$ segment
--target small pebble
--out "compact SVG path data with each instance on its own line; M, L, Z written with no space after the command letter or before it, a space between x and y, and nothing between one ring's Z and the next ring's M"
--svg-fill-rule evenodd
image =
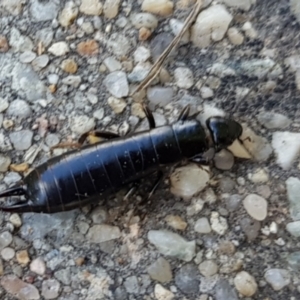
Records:
M22 224L21 218L20 217L17 213L13 213L10 217L9 219L12 224L16 227L20 227Z
M244 40L244 37L240 31L235 27L231 27L230 29L229 27L227 34L230 41L233 45L239 45L243 44Z
M199 268L200 273L204 276L207 277L209 277L215 275L218 271L218 267L216 263L212 260L207 260L200 263Z
M102 3L98 0L82 0L81 2L80 9L79 7L80 11L81 12L87 15L92 15L97 16L101 14L102 12L103 7Z
M100 50L99 51L99 46L97 42L94 40L85 40L87 41L80 42L77 46L77 52L82 56L94 56L98 54Z
M1 154L0 155L0 172L3 173L1 172L6 172L8 170L11 163L11 158L9 156L5 156Z
M68 1L65 5L59 16L58 20L61 26L66 27L70 26L74 21L76 18L78 14L78 9L74 2L72 1Z
M30 270L35 273L39 275L44 275L46 271L46 267L45 263L41 257L39 257L32 260L32 262L30 264Z
M186 166L178 168L172 173L170 178L171 186L171 191L174 195L185 198L189 198L198 193L205 188L209 180L209 176L208 172L194 164L191 164Z
M9 136L11 141L13 145L16 150L25 150L29 149L32 143L33 134L34 133L30 130L25 129L27 130L22 130L10 133Z
M176 285L183 293L188 294L197 294L199 291L199 282L200 284L199 277L199 272L196 266L195 265L190 263L181 267L175 276L175 281Z
M8 261L12 259L15 255L15 250L12 248L8 247L1 250L1 255L3 259L3 260Z
M174 299L175 295L170 291L165 288L161 285L160 284L156 284L154 288L154 294L156 299L159 300L170 300Z
M212 230L216 232L216 233L220 235L224 235L228 228L227 220L223 217L220 216L218 212L212 212L211 214L210 221Z
M103 12L106 18L110 19L114 18L118 15L120 3L122 1L118 0L105 0L105 2L103 8Z
M240 272L239 272L234 279L234 283L236 288L242 295L247 297L251 297L256 293L257 289L257 284L254 277L252 276L248 273L244 271Z
M93 243L100 243L120 238L121 234L119 227L102 224L100 225L95 225L90 228L86 236L89 241Z
M188 241L183 238L179 235L169 231L165 230L150 230L148 233L148 238L150 242L155 245L159 252L165 255L169 256L174 257L187 262L191 261L195 254L195 241Z
M16 253L16 256L18 263L22 265L22 266L26 266L29 262L30 260L27 250L21 250Z
M289 271L284 269L278 269L274 268L276 269L271 269L267 270L264 276L265 280L270 284L275 291L278 291L282 289L286 286L290 284L291 280L291 276Z
M145 29L149 29L154 30L158 25L158 21L157 17L152 14L148 13L136 13L138 14L133 14L131 17L131 21L135 28L140 29L144 28Z
M186 229L187 225L187 224L180 216L172 215L167 215L165 219L168 225L173 228L177 230L182 230L182 231Z
M5 36L4 35L0 35L0 53L4 53L8 51L9 49L9 47L8 42Z
M174 75L176 83L179 88L188 89L193 86L194 82L194 79L192 71L189 69L184 67L180 67L175 69Z
M266 200L260 196L259 196L255 194L250 194L243 200L244 207L250 216L256 220L260 221L264 220L267 216L267 211L268 205Z
M112 72L116 71L121 70L122 66L121 64L116 58L112 57L107 57L103 62L104 64L110 72Z
M52 45L48 50L50 53L56 56L62 56L69 52L69 47L67 43L62 41L52 44Z
M103 82L106 87L111 94L116 98L120 98L128 96L129 92L129 88L126 73L122 71L116 71L107 75Z
M109 105L116 114L118 114L122 113L125 109L127 105L125 101L123 99L119 99L114 97L109 97L108 99L108 103Z
M53 279L47 279L49 280L44 280L42 283L42 293L41 291L42 296L46 299L57 299L57 298L59 294L60 284L57 280Z
M205 217L201 217L203 218L199 218L196 222L194 228L195 231L202 234L206 234L211 232L211 227L207 218Z
M173 9L174 5L172 1L168 0L143 0L142 7L141 5L142 11L144 11L155 14L165 17L173 13Z
M172 272L170 264L165 258L161 257L159 258L147 268L147 271L150 277L154 280L158 281L162 283L166 283L171 281L172 279Z
M61 65L61 69L68 73L73 74L77 72L78 66L76 62L72 59L66 59L62 61Z

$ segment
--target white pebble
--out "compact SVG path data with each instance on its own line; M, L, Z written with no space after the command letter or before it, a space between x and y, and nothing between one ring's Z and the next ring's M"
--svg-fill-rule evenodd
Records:
M267 216L267 210L268 204L266 200L262 197L255 194L250 194L244 199L243 203L246 210L249 215L256 220L260 221L264 220Z
M181 88L188 89L193 86L194 82L194 77L192 71L188 68L183 67L179 67L175 69L174 75L177 86Z

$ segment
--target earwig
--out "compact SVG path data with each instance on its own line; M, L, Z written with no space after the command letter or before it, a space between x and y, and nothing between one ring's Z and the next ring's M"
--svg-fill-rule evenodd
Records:
M209 149L211 140L216 151L226 148L242 135L242 128L240 124L233 120L220 117L211 117L205 122L212 139L209 139L204 128L197 119L189 116L189 108L187 107L182 111L177 121L173 124L156 127L154 118L149 108L143 107L151 129L141 132L133 133L121 138L115 134L99 131L94 132L97 136L109 139L95 144L82 146L81 148L67 152L52 158L34 169L18 184L0 193L0 198L12 196L25 196L26 201L21 201L9 207L0 207L2 211L19 213L34 212L52 213L80 208L89 204L98 202L100 198L105 198L131 184L154 173L161 174L162 167L174 165L184 160L199 163L206 160L202 155ZM88 135L87 134L80 138L80 145ZM155 182L152 193L158 184L160 177Z

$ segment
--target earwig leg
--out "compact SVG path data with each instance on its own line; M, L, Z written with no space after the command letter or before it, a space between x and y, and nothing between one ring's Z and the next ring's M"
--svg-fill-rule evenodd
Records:
M178 121L183 121L187 120L187 119L189 115L190 107L188 104L181 112L178 118Z
M149 106L143 105L143 109L148 121L150 129L154 129L156 126L155 121L153 115L151 111L148 107Z
M112 132L106 131L94 130L89 132L88 132L81 135L78 141L79 144L83 145L83 144L86 140L88 136L92 136L99 137L106 139L111 139L121 137L117 134Z
M63 143L60 143L51 147L50 149L51 151L58 148L80 148L82 145L80 143L72 142L67 142Z
M154 183L153 184L151 189L147 197L144 198L139 204L139 206L146 204L150 199L158 187L159 185L162 181L164 177L164 173L162 171L158 171L157 173L157 177Z
M0 193L0 198L5 197L14 196L18 196L25 195L25 191L24 187L20 186L14 186L16 187L12 187L1 192Z
M205 165L205 166L209 165L210 162L208 158L202 156L199 156L195 157L189 160L192 162L197 163L195 164Z

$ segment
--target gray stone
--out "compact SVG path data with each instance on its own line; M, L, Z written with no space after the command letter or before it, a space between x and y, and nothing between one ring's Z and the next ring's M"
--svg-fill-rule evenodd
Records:
M266 59L260 59L246 60L241 63L239 71L240 72L245 75L247 75L251 77L256 77L261 78L267 74L268 73L271 78L275 78L282 74L282 68L278 64L275 68L274 66L276 62L269 58L264 58ZM274 67L274 69L270 73L271 68L272 68Z
M120 57L125 56L126 56L131 49L131 45L130 41L125 35L118 33L113 33L110 37L108 41L108 45L112 50L115 55Z
M34 70L38 71L42 69L48 65L49 60L49 56L46 54L42 54L44 55L41 55L36 58L32 61L32 65L34 69Z
M34 45L30 38L26 36L22 35L18 29L14 27L13 26L10 30L10 38L9 43L12 48L15 52L21 52L30 51L33 49Z
M0 113L4 111L8 108L9 105L8 101L3 98L0 97Z
M233 18L231 14L227 10L225 6L221 5L214 5L202 11L198 16L194 25L191 30L191 40L197 47L203 48L208 47L212 41L218 41L222 40L226 33L230 23Z
M56 240L58 243L63 241L73 232L74 228L75 218L78 211L72 210L73 211L54 213L56 214L42 214L28 213L23 215L23 224L20 230L20 233L23 239L29 241L33 241L37 239L41 239L51 231L56 231ZM36 226L37 223L40 226ZM30 234L27 233L30 232Z
M18 278L14 275L6 275L1 278L1 283L2 287L6 290L6 292L13 295L17 298L19 299L30 300L36 300L40 299L40 296L38 291L36 287L35 286L24 282Z
M215 167L219 169L220 170L229 170L233 167L234 163L234 157L232 153L231 152L224 149L222 149L222 150L216 153L214 157L214 161Z
M223 193L227 193L231 192L234 188L235 187L235 183L231 178L227 177L224 177L220 179L219 184L219 188Z
M45 99L46 88L42 81L40 81L38 74L33 70L31 66L20 64L22 63L17 63L14 68L12 72L13 77L12 86L13 90L17 92L20 97L25 98L30 101L33 101L41 99Z
M232 212L238 209L239 206L242 200L242 196L237 194L233 194L235 195L231 195L226 201L226 207L228 211Z
M60 142L60 139L57 134L51 133L49 135L48 133L45 139L45 144L46 142L47 146L52 147L56 145Z
M296 251L296 252L291 253L288 255L287 260L289 265L294 271L299 272L300 270L300 251Z
M217 284L215 288L215 299L218 300L239 300L239 299L234 289L229 283L226 279L220 279Z
M13 239L11 233L7 231L3 231L5 232L0 233L0 250L4 249L5 247L9 246Z
M291 280L291 276L289 271L284 269L268 269L264 275L265 280L270 284L275 291L279 291L280 290L286 286L290 284Z
M140 289L138 281L136 276L131 276L127 278L126 277L124 284L126 291L131 294L139 294L139 289Z
M91 227L87 235L87 239L94 243L101 243L107 241L120 238L121 234L120 229L117 227L104 224L102 225L95 225Z
M242 220L241 218L240 224L242 229L246 235L249 241L255 240L258 235L261 227L260 222L257 221L249 218L243 218Z
M294 222L288 223L286 227L287 231L292 235L296 237L300 237L300 221L296 221Z
M210 277L214 275L218 272L218 267L216 263L212 260L206 260L201 263L200 262L199 269L200 273L206 277Z
M3 181L4 181L6 185L10 186L20 181L22 178L18 173L14 172L10 172L4 177Z
M290 203L290 210L291 216L294 221L296 221L300 220L300 196L299 192L300 188L300 181L298 178L294 177L289 177L286 181L287 196Z
M66 285L70 285L71 281L71 273L70 269L62 269L60 270L55 272L54 274L55 278L61 282Z
M300 24L300 2L297 0L290 0L290 5L292 13L294 14Z
M7 156L0 154L0 172L5 172L8 170L10 163L11 165L11 160L9 156Z
M81 81L81 76L77 75L70 75L62 79L62 83L68 85L72 86L76 88L80 85Z
M179 259L187 262L191 261L195 254L195 248L196 246L195 241L187 241L179 235L169 231L165 230L150 230L148 233L148 238L150 242L155 245L159 252L165 255L178 258Z
M57 15L59 8L59 0L47 1L31 0L30 3L30 13L32 17L31 21L38 22L47 21L55 19Z
M249 194L243 201L244 207L249 215L254 219L260 221L264 220L267 216L267 212L268 204L266 200L262 197L258 195L254 194Z
M103 62L104 64L110 72L112 72L116 71L121 70L122 66L120 62L113 57L107 57Z
M154 63L157 59L164 51L169 45L172 42L173 38L170 34L164 32L156 35L155 36L151 41L150 45L151 53ZM171 55L174 55L174 51L173 52L172 50Z
M11 102L8 109L7 110L7 115L10 116L19 117L17 118L23 119L27 118L32 115L32 111L28 103L23 100L18 99Z
M85 115L80 115L82 116L76 116L71 119L71 128L72 132L76 133L76 134L80 135L84 133L88 132L94 129L95 127L95 123L94 118L89 118L89 117Z
M13 145L16 150L25 150L29 149L32 143L33 133L31 130L20 130L22 131L11 132L9 136L11 141Z
M54 33L51 27L46 27L37 31L35 35L36 40L42 42L45 47L48 47L51 43L52 42Z
M0 8L2 7L6 10L11 14L15 16L19 15L22 11L23 1L21 0L2 0L0 3Z
M206 234L211 232L211 227L209 223L209 221L206 217L202 217L197 220L194 227L194 230L198 233Z
M37 56L36 53L35 53L31 51L26 51L22 53L19 58L20 60L20 62L25 63L31 63L36 57Z
M297 158L299 154L300 150L300 133L289 132L287 131L281 132L283 131L277 131L279 132L274 132L272 138L272 146L275 152L277 157L276 162L278 164L285 170L287 170L291 168L294 162Z
M147 63L140 63L135 66L130 74L128 74L128 80L133 83L137 83L141 82L146 78L150 71L151 67L152 67L150 63L146 62Z
M49 280L44 280L42 283L42 296L46 299L57 299L57 298L59 294L60 285L58 281L54 279L47 279Z
M259 122L267 128L270 129L278 129L276 128L282 129L288 127L292 122L290 119L283 115L278 113L270 112L266 112L266 111L258 114L257 118Z
M161 107L163 107L169 103L173 100L174 92L172 87L164 87L157 86L153 87L149 87L147 90L147 97L150 103L149 104L150 109L154 109L157 105Z
M100 224L104 223L107 219L108 215L106 211L101 207L96 207L91 213L91 217L94 223L96 224Z
M188 264L179 269L175 276L175 282L177 286L183 293L188 294L197 294L199 290L200 276L199 272L196 266L192 264Z
M139 13L135 14L132 14L131 17L131 21L135 28L139 29L143 27L154 30L158 25L158 19L153 14L149 13Z
M126 76L126 73L122 71L116 71L107 75L103 82L106 87L111 94L117 98L120 98L128 96L129 92L129 88Z
M159 258L147 268L148 273L152 279L158 281L162 283L166 283L171 281L172 279L172 272L171 267L169 263L165 258L161 257Z

